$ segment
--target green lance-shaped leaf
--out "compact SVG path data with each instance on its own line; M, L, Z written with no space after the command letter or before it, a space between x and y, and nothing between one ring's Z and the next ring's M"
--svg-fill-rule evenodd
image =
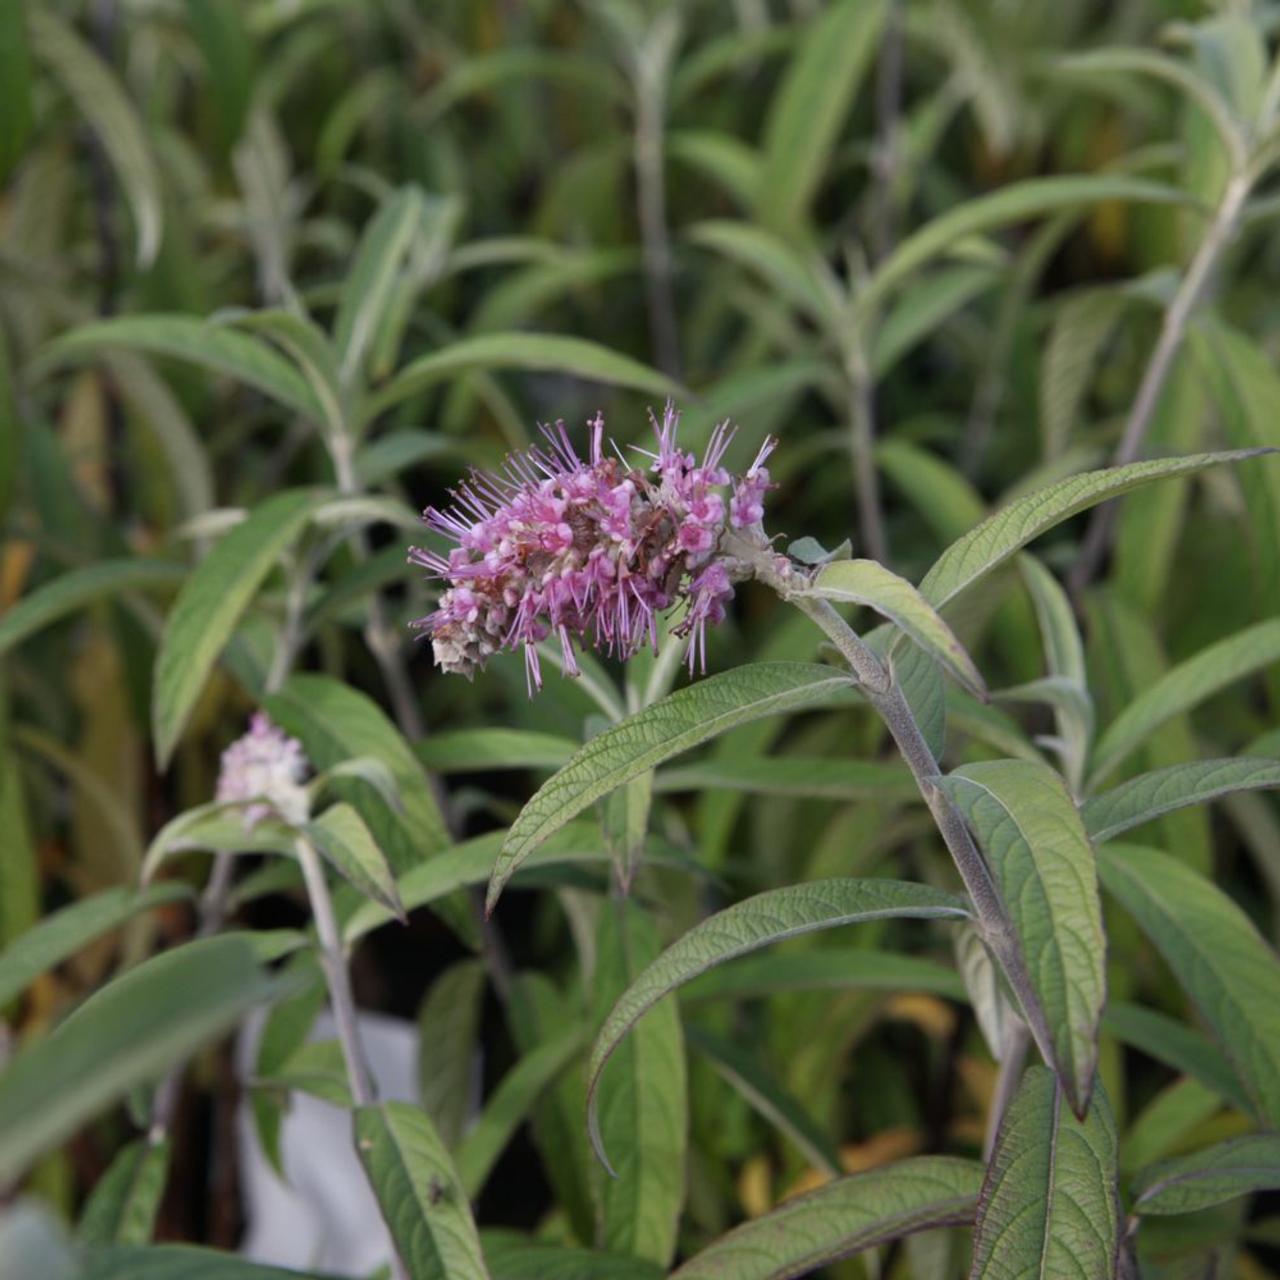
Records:
M919 800L919 791L908 768L898 763L789 755L715 758L659 771L653 784L658 793L687 791L718 790L797 798L844 800L872 799L910 801Z
M1045 765L1021 759L970 764L937 781L939 786L964 815L989 863L1025 960L1033 995L1018 990L1030 1027L1045 1058L1060 1075L1072 1106L1079 1115L1087 1108L1097 1060L1097 1030L1105 999L1105 938L1093 851L1073 802L1058 774Z
M1137 48L1111 47L1091 50L1061 59L1052 64L1052 70L1059 73L1100 76L1112 81L1115 76L1144 75L1161 80L1177 89L1203 110L1216 131L1233 163L1240 166L1245 163L1247 146L1241 124L1233 116L1232 109L1209 80L1186 63L1152 50Z
M517 1232L503 1229L490 1229L482 1232L482 1243L493 1280L664 1280L666 1270L643 1260L598 1250L563 1246Z
M249 16L232 0L186 0L186 12L191 35L199 48L207 69L203 87L212 100L217 121L219 141L225 154L241 137L252 97L255 73L255 48L249 25Z
M661 397L681 397L685 392L681 386L650 367L595 342L570 336L513 332L484 334L461 339L412 362L370 399L365 416L371 418L431 385L471 370L519 369L567 374L590 381L629 388Z
M392 295L403 263L423 218L424 204L419 188L410 186L397 191L383 203L363 233L341 293L334 323L334 339L339 355L341 380L348 385L362 365L371 340Z
M401 1257L414 1280L488 1280L477 1231L464 1190L446 1150L425 1112L401 1101L362 1107L355 1112L355 1132L357 1149Z
M398 878L397 887L402 901L408 910L434 903L460 889L485 883L491 874L493 863L506 833L500 830L474 837L417 864ZM559 864L593 863L602 865L612 861L601 840L598 824L585 822L570 823L537 851L525 865L529 871ZM344 940L348 946L392 918L385 907L366 901L353 911L344 926Z
M88 1246L146 1244L151 1238L169 1168L171 1147L167 1138L155 1143L141 1138L123 1147L94 1187L79 1220L76 1233L80 1242Z
M1227 1059L1207 1036L1178 1019L1152 1009L1122 1001L1111 1000L1104 1015L1102 1026L1105 1033L1179 1072L1192 1077L1215 1092L1224 1100L1244 1111L1251 1110L1249 1098Z
M1239 791L1280 787L1280 761L1247 756L1182 763L1140 775L1089 799L1082 808L1082 818L1092 838L1100 843L1176 809L1199 804Z
M1208 316L1188 337L1195 378L1188 373L1187 382L1202 382L1216 409L1225 442L1234 447L1280 445L1280 377L1268 352L1256 340ZM1249 468L1241 477L1241 491L1248 516L1247 527L1240 529L1252 563L1254 588L1260 601L1273 599L1280 588L1280 466ZM1203 411L1194 423L1197 430L1203 420Z
M1032 601L1045 655L1045 665L1049 680L1059 684L1062 694L1053 704L1065 771L1074 792L1082 785L1087 754L1094 727L1094 708L1088 685L1083 644L1069 599L1057 579L1030 553L1018 556L1017 565Z
M1012 183L991 194L971 199L939 216L902 241L895 251L879 266L859 292L855 301L859 320L869 317L899 283L935 256L947 250L959 240L1046 213L1102 202L1123 201L1138 203L1190 203L1190 197L1178 189L1149 181L1110 175L1060 175Z
M1042 533L1096 504L1165 477L1193 474L1215 465L1257 457L1268 452L1265 448L1200 454L1146 461L1075 475L1026 494L996 511L945 550L920 584L920 594L938 610L982 576L997 567Z
M1101 736L1097 744L1090 781L1091 788L1112 771L1166 721L1189 710L1232 683L1280 661L1280 618L1271 618L1208 646L1168 671L1123 710Z
M0 0L0 183L6 180L23 152L33 124L33 102L31 64L23 0Z
M143 884L152 881L167 859L176 854L192 851L239 854L268 853L292 854L295 835L293 829L274 819L267 818L246 828L244 805L210 802L179 814L162 828L152 840L143 859L140 878Z
M235 1023L252 1006L270 997L278 988L260 968L252 947L241 937L220 937L189 944L144 961L90 997L47 1037L16 1055L0 1076L0 1183L9 1183L34 1160L132 1088L154 1079Z
M417 1013L418 1043L418 1097L444 1143L451 1150L455 1150L470 1118L480 1051L481 1020L486 986L486 971L483 961L468 957L449 966L433 980Z
M821 260L805 254L780 235L753 223L727 219L712 219L695 224L686 234L691 242L708 249L753 272L777 294L824 329L833 331L838 318L830 280L824 274ZM806 381L820 381L823 375L815 369L806 375Z
M351 805L343 803L330 807L316 820L307 824L304 830L319 851L343 877L365 896L381 904L403 921L405 915L390 865L360 815Z
M932 961L909 955L849 947L829 947L767 955L754 955L720 966L691 982L681 995L684 1001L751 998L798 990L864 990L929 993L960 1002L966 998L965 984L956 971Z
M579 744L572 739L545 732L504 728L484 728L459 730L435 733L416 744L414 748L419 760L431 771L443 774L473 771L478 772L511 769L559 768L571 758Z
M886 880L834 879L798 884L756 895L717 913L688 931L642 972L617 1001L598 1034L588 1067L589 1130L598 1155L607 1166L594 1101L602 1069L631 1027L663 997L717 965L794 936L852 923L898 917L964 920L970 916L965 903L956 896L924 885Z
M123 887L109 889L54 912L24 932L0 953L0 1009L38 977L104 934L119 927L138 913L190 896L185 886L165 884L138 891Z
M870 370L878 383L909 352L936 333L950 317L964 309L975 297L1000 283L1004 277L999 269L990 265L961 265L941 268L908 287L878 325L871 346Z
M156 657L153 686L153 731L157 760L162 768L167 764L193 706L240 617L282 553L304 526L316 496L309 490L287 490L266 500L223 538L194 570L180 591L167 618Z
M813 592L826 598L870 607L895 624L922 648L942 662L961 684L981 698L986 696L985 684L969 655L949 627L913 585L874 560L841 560L826 566L815 577L812 587Z
M166 1244L142 1246L115 1246L87 1251L83 1259L83 1269L76 1272L77 1280L175 1280L176 1276L188 1280L334 1280L331 1276L259 1264L219 1250L194 1246Z
M572 1027L525 1054L498 1084L475 1124L462 1140L455 1154L456 1169L470 1199L479 1196L497 1160L529 1113L548 1088L584 1048L588 1037L588 1029L585 1024Z
M843 1171L838 1150L831 1139L805 1109L801 1102L753 1055L703 1027L693 1026L686 1031L687 1042L703 1056L715 1070L760 1116L786 1136L804 1158L815 1168L832 1177L838 1177Z
M685 1194L684 1175L689 1120L684 1042L677 1007L668 1003L622 1044L599 1085L600 1132L617 1155L616 1176L605 1178L596 1170L600 1245L610 1250L670 1266L677 1242L677 1231ZM603 1020L613 1002L657 956L661 945L650 915L630 897L604 905L597 933L597 959L593 982L593 1010Z
M1272 1125L1280 1125L1280 962L1243 911L1211 882L1167 854L1132 845L1111 844L1099 852L1099 872L1106 890L1118 899L1152 941L1194 1003L1228 1057L1258 1114Z
M1118 1247L1117 1138L1109 1106L1099 1090L1083 1121L1072 1116L1060 1086L1051 1073L1042 1067L1030 1067L1002 1122L985 1179L976 1220L971 1280L1040 1280L1050 1276L1064 1280L1114 1280Z
M320 414L320 420L334 440L346 431L349 403L345 389L339 380L337 355L326 333L307 315L280 308L249 312L236 317L236 327L267 336L285 352L301 374Z
M780 1207L727 1233L675 1271L670 1280L787 1280L808 1275L827 1264L919 1231L966 1224L973 1220L981 1182L981 1167L974 1162L950 1157L933 1156L906 1159L887 1166L832 1181L814 1191L785 1201Z
M79 35L46 5L27 5L27 16L32 49L76 104L100 140L129 203L135 225L137 262L144 269L153 262L160 247L163 227L163 197L159 171L148 137L148 132L118 78L109 67Z
M762 173L756 202L761 221L778 229L795 230L803 219L819 187L830 156L844 124L859 83L874 54L887 9L885 0L839 0L812 20L771 103L764 128Z
M400 873L449 846L448 832L424 770L407 742L379 706L370 697L329 676L295 673L279 691L265 699L266 710L277 723L301 741L312 764L322 770L332 770L354 759L379 760L389 772L400 800L400 808L387 804L380 791L363 778L332 778L329 789L355 804L393 867Z
M1258 1191L1280 1189L1280 1134L1256 1134L1226 1141L1192 1154L1167 1160L1146 1169L1134 1181L1133 1212L1148 1215L1160 1215L1191 1213Z
M73 611L98 600L137 590L159 587L171 587L182 581L186 571L184 566L163 561L135 558L116 560L106 560L61 574L28 594L7 610L0 622L0 654Z
M324 412L303 375L266 343L235 328L181 314L152 314L145 316L118 317L86 324L57 339L42 352L35 365L38 371L70 359L82 359L110 349L126 349L188 361L213 372L223 374L256 389L283 406L315 422L324 421Z
M721 673L673 693L593 738L530 799L512 826L495 865L487 896L487 909L491 911L509 878L540 844L602 796L657 765L736 726L767 716L817 705L851 686L849 677L815 664L781 662L757 664Z
M1142 1171L1176 1151L1184 1151L1195 1145L1197 1132L1222 1112L1222 1099L1216 1091L1192 1076L1179 1076L1161 1089L1132 1119L1122 1136L1120 1163L1122 1177L1129 1177L1136 1171Z

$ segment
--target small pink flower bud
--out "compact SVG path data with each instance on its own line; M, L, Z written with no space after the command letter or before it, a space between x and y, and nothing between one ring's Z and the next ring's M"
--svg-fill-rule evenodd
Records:
M245 824L247 830L266 818L274 816L292 824L307 820L309 808L306 790L301 784L310 768L300 742L287 735L261 711L252 716L249 731L229 746L222 755L216 795L218 803L243 803Z

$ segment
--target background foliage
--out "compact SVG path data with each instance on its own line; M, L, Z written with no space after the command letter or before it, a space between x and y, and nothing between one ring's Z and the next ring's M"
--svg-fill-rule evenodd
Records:
M1274 183L1280 93L1273 5L1005 0L694 0L674 4L379 0L0 0L0 967L8 1064L0 1079L0 1270L29 1247L53 1276L73 1236L96 1276L186 1275L198 1262L172 1242L235 1250L242 1224L231 1117L243 1092L270 1155L292 1090L351 1105L335 1044L304 1042L324 995L297 864L209 810L220 752L261 705L330 773L313 838L349 881L334 892L358 1001L419 1024L423 1105L361 1105L355 1132L412 1276L746 1276L941 1277L980 1275L1280 1276L1276 1122L1280 1121L1280 810L1280 468L1272 458L1182 472L1084 516L1107 484L1064 489L1053 520L1017 499L1111 462L1280 444ZM913 705L988 859L1060 858L1085 888L1016 902L1020 946L1063 967L1065 992L1041 985L1068 1102L1102 1081L1086 1119L1072 1117L1050 1072L1029 1066L1005 1118L972 1236L985 1136L1019 1081L1015 1007L971 925L954 924L956 873L878 718L820 663L830 659L811 623L762 588L747 588L709 648L712 678L596 750L614 772L563 774L511 823L580 745L684 685L678 641L622 670L604 661L528 700L521 661L498 659L474 684L441 675L407 629L434 594L404 553L459 472L528 444L536 421L604 415L618 440L645 441L648 410L674 396L692 447L730 416L735 468L777 434L769 532L854 548L921 586L925 613L894 617L914 639L978 573L938 554L997 509L1023 521L965 553L994 563L1064 521L945 609L994 696L984 703L914 647ZM587 1063L623 1023L617 999L670 942L662 990L717 958L690 929L733 903L756 940L862 919L707 971L636 1024L597 1083L598 1138L621 1176L607 1178L587 1143ZM264 1003L272 1010L254 1078L236 1080L224 1034ZM478 907L505 838L507 890L487 925ZM831 564L830 598L863 602L868 583ZM227 1256L199 1257L206 1276L266 1276ZM776 890L776 928L747 900Z

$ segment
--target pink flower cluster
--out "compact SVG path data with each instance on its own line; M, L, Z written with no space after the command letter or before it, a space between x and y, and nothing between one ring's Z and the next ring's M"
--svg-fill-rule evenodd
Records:
M772 484L764 463L777 442L767 440L746 474L734 479L720 463L734 433L726 423L715 430L702 461L677 446L678 413L669 403L660 424L655 419L656 450L637 450L650 464L633 467L615 445L605 452L603 418L592 420L587 460L580 459L562 422L542 429L547 444L509 458L501 476L476 472L452 494L456 504L445 512L428 507L424 522L456 544L447 555L416 547L409 557L447 585L436 611L413 624L432 638L435 660L442 669L471 676L495 651L523 648L530 694L542 684L537 644L553 635L560 643L565 674L578 674L574 643L591 644L623 659L634 655L646 641L657 646L656 614L684 601L688 609L675 631L689 638L690 671L700 658L705 670L705 628L722 621L733 594L735 563L718 549L725 527L756 532L763 546L763 497Z
M246 830L270 816L292 823L304 822L309 814L306 790L301 784L310 767L299 740L286 735L265 713L259 712L252 717L249 731L229 746L222 755L216 794L216 802L245 804L244 815Z

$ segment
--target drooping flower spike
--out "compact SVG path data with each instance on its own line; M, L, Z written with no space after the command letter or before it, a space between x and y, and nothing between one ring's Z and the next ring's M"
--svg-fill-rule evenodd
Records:
M217 802L245 804L244 820L247 831L268 817L275 817L294 824L305 821L308 815L308 798L303 782L309 770L307 758L298 740L285 734L265 713L257 712L252 718L248 731L222 753L216 796Z
M541 429L546 443L509 458L501 474L475 472L451 494L455 504L447 511L427 508L425 524L456 544L446 555L414 547L409 558L447 585L436 610L413 625L431 637L435 660L442 669L471 676L497 651L523 649L530 695L542 684L537 645L553 635L560 644L565 674L578 674L574 645L590 645L625 660L647 643L657 646L657 614L684 603L686 611L674 633L688 637L689 670L705 665L705 629L722 621L742 566L721 548L722 534L731 527L763 547L763 497L772 484L765 463L777 442L768 439L745 474L734 479L721 463L735 432L727 423L716 428L701 461L677 445L678 412L668 403L661 422L654 420L655 449L635 449L649 464L633 466L615 444L606 452L602 415L591 421L586 461L578 455L562 422Z

